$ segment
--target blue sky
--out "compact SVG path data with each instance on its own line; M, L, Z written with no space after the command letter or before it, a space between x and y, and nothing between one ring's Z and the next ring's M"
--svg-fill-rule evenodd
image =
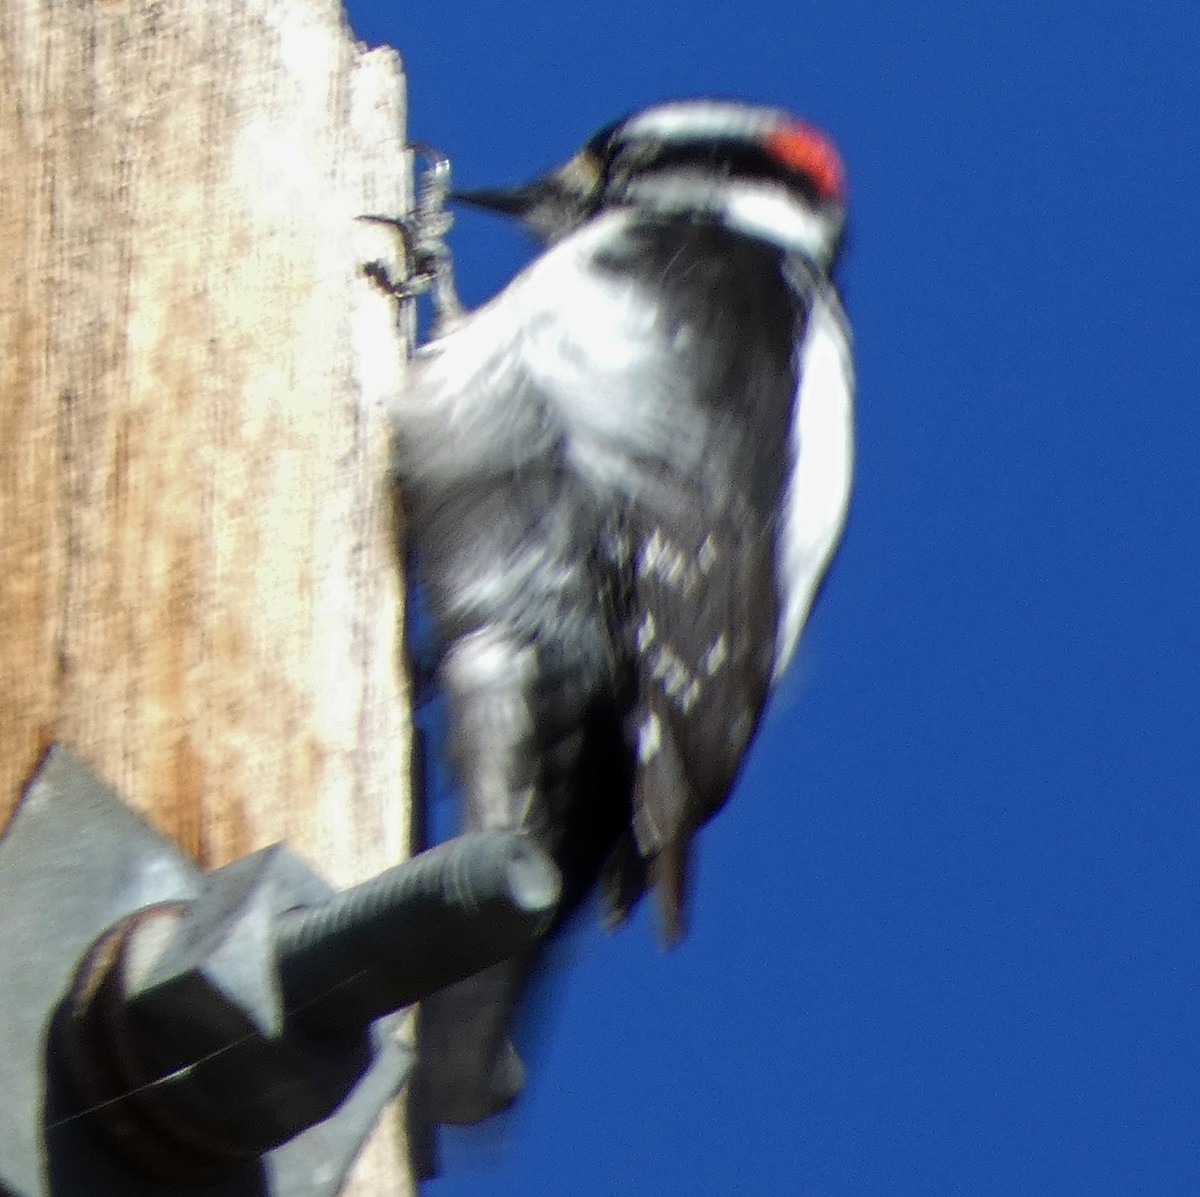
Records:
M1200 736L1200 485L1200 220L1200 20L1193 7L1066 4L679 3L401 5L358 0L349 9L359 36L399 47L410 77L411 134L451 153L462 186L517 182L568 156L595 129L643 103L688 94L736 95L788 107L826 128L843 148L851 184L851 243L839 276L856 332L860 391L857 487L847 543L731 805L703 835L691 935L678 951L661 953L648 911L615 938L587 925L571 937L530 1021L531 1089L501 1126L449 1137L433 1197L647 1194L732 1195L1182 1194L1200 1191L1200 822L1196 755ZM529 250L501 221L470 213L453 234L463 294L473 304L500 288Z

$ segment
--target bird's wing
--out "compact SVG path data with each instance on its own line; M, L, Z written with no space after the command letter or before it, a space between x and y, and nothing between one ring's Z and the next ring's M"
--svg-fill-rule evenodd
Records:
M625 734L634 769L630 834L615 854L606 882L611 905L621 913L638 897L649 866L660 886L668 934L680 930L688 840L726 799L777 672L789 655L840 531L848 485L849 357L836 299L826 279L786 279L776 252L765 246L714 246L704 230L682 243L600 227L559 244L416 364L412 393L418 418L433 422L437 433L417 436L410 471L437 491L442 471L460 489L465 479L493 494L492 528L510 506L523 522L569 529L550 538L539 533L538 570L523 587L578 572L580 552L607 558L612 570L610 636L634 676ZM516 545L494 587L520 601ZM798 408L832 412L830 445L818 444L822 432ZM528 497L553 477L557 488L536 517ZM837 459L812 485L800 485L815 456ZM454 543L462 542L463 519L455 519ZM585 542L594 517L594 545Z
M612 556L624 578L616 634L635 675L627 735L635 766L630 833L616 851L605 881L611 907L623 914L650 879L657 883L668 937L681 931L689 839L726 800L782 660L790 652L844 519L847 474L825 485L797 485L801 456L799 403L826 407L830 387L848 397L849 373L814 390L808 363L829 332L836 300L826 282L809 275L800 287L780 273L779 260L768 247L711 245L711 235L700 230L691 241L674 236L668 246L634 235L562 273L553 317L531 327L525 366L562 436L571 466L602 496L598 508L613 511ZM817 447L835 456L849 452L846 444ZM815 521L805 515L814 504L827 508ZM848 372L848 351L833 357ZM840 431L848 438L848 404Z

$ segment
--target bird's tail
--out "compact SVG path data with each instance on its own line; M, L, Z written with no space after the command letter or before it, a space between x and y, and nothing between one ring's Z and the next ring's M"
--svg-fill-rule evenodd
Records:
M518 957L500 963L441 990L422 1001L418 1040L418 1054L413 1084L421 1102L424 1119L431 1123L475 1124L510 1107L524 1087L525 1069L507 1033L531 963L526 957Z

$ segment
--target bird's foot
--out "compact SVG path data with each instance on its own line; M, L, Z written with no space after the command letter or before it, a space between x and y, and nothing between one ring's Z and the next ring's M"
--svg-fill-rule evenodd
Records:
M362 271L390 295L401 301L413 300L422 295L431 294L434 308L434 334L438 335L463 315L463 308L455 287L452 255L446 239L454 218L445 206L450 187L451 163L445 155L427 145L412 142L409 149L425 161L425 169L418 177L415 210L411 216L399 217L364 215L359 220L389 227L397 235L403 254L405 277L397 280L384 263L376 261L365 264Z

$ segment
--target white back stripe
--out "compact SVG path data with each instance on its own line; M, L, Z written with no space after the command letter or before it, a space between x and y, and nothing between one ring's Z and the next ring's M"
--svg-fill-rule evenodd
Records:
M790 442L792 465L777 553L776 584L783 606L776 645L774 677L777 681L794 651L817 590L840 537L848 509L853 460L853 370L846 333L831 296L817 292L814 297L805 337L796 355L800 384L793 417Z

